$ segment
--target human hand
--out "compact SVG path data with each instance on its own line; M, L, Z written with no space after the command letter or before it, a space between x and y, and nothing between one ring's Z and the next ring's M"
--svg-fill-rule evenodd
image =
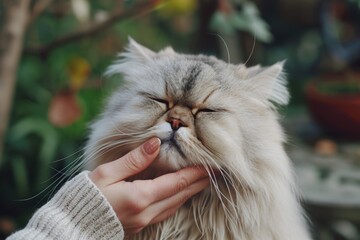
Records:
M207 187L209 183L209 177L206 171L198 167L190 167L182 169L176 172L163 175L152 180L138 180L131 182L123 180L146 169L155 159L159 152L161 141L157 138L152 138L141 146L119 159L99 166L88 174L90 178L105 196L116 213L127 235L139 232L146 226L160 222L175 214L178 208L180 207L190 198Z

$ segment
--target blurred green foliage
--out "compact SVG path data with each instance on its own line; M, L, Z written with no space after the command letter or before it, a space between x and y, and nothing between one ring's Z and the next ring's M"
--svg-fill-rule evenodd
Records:
M343 96L344 94L349 96L353 95L354 96L359 96L360 94L360 85L358 81L346 82L340 80L339 82L333 83L318 83L318 90L323 93L331 95L338 95Z
M253 2L247 1L236 1L241 7L241 11L233 11L227 12L226 9L217 11L214 15L212 19L211 26L215 31L224 34L234 34L238 30L242 30L250 33L256 37L258 41L267 42L271 42L272 36L269 30L269 26L261 17L259 11L257 7Z
M71 4L77 0L53 1L53 2L28 28L24 41L24 50L17 72L17 82L10 124L6 138L4 161L0 163L0 189L2 197L0 199L0 220L5 218L16 223L17 228L23 227L35 210L47 201L51 195L61 184L57 179L66 180L67 173L63 172L81 158L82 150L85 144L89 124L101 111L104 100L121 82L120 76L104 80L103 73L127 42L128 36L156 51L170 44L180 52L214 54L223 59L227 57L222 55L219 47L222 43L213 33L236 40L229 42L230 53L242 52L243 61L250 60L248 65L260 63L266 65L288 58L286 65L293 104L303 104L302 89L306 78L312 73L314 65L323 50L321 35L313 22L310 26L289 18L284 20L280 18L281 12L273 1L227 0L152 0L153 6L144 14L131 16L115 23L110 28L102 29L98 34L62 45L40 54L30 53L29 49L53 43L56 39L74 31L88 27L85 21L100 21L116 8L131 9L140 1L132 0L117 1L113 0L88 0L76 1L87 4L88 12L82 14ZM66 106L76 114L67 120L57 119L65 126L57 126L53 117L48 117L54 109L54 101ZM75 72L81 78L77 84L73 84ZM0 225L0 239L8 233L2 231ZM64 91L70 92L71 99L63 95ZM262 9L253 3L262 3ZM64 97L58 101L58 96Z

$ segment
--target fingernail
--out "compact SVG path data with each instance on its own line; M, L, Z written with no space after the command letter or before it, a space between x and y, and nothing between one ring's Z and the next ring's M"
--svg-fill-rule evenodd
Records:
M158 138L153 138L151 139L145 143L143 147L144 147L145 152L148 154L152 154L160 147L161 143L160 139Z

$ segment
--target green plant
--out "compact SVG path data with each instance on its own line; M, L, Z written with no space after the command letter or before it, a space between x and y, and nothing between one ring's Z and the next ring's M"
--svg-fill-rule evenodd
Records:
M360 82L358 81L341 81L343 82L318 83L318 88L320 92L331 95L343 95L345 94L350 96L353 95L360 95Z
M272 39L272 34L270 33L268 24L261 18L259 11L257 7L253 2L246 0L240 0L226 1L222 0L216 13L213 15L211 25L212 29L220 33L225 34L234 34L237 30L241 30L247 32L251 34L260 41L265 42L270 42Z

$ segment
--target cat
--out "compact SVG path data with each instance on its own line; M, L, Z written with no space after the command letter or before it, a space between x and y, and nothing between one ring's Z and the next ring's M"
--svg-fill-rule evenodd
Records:
M211 187L194 197L186 204L180 208L174 216L159 224L149 226L132 238L137 239L221 240L307 240L311 239L304 216L298 200L291 163L284 150L285 136L278 122L277 105L287 105L289 97L283 72L283 61L268 67L237 65L229 64L212 56L179 54L175 52L170 46L156 53L129 38L129 44L118 60L107 71L108 75L122 75L124 84L109 97L104 113L92 125L85 153L85 162L89 170L103 163L117 159L152 137L159 137L162 142L159 156L150 167L134 179L147 179L191 165L203 165L207 170L211 179ZM213 168L220 172L220 177L215 178Z

